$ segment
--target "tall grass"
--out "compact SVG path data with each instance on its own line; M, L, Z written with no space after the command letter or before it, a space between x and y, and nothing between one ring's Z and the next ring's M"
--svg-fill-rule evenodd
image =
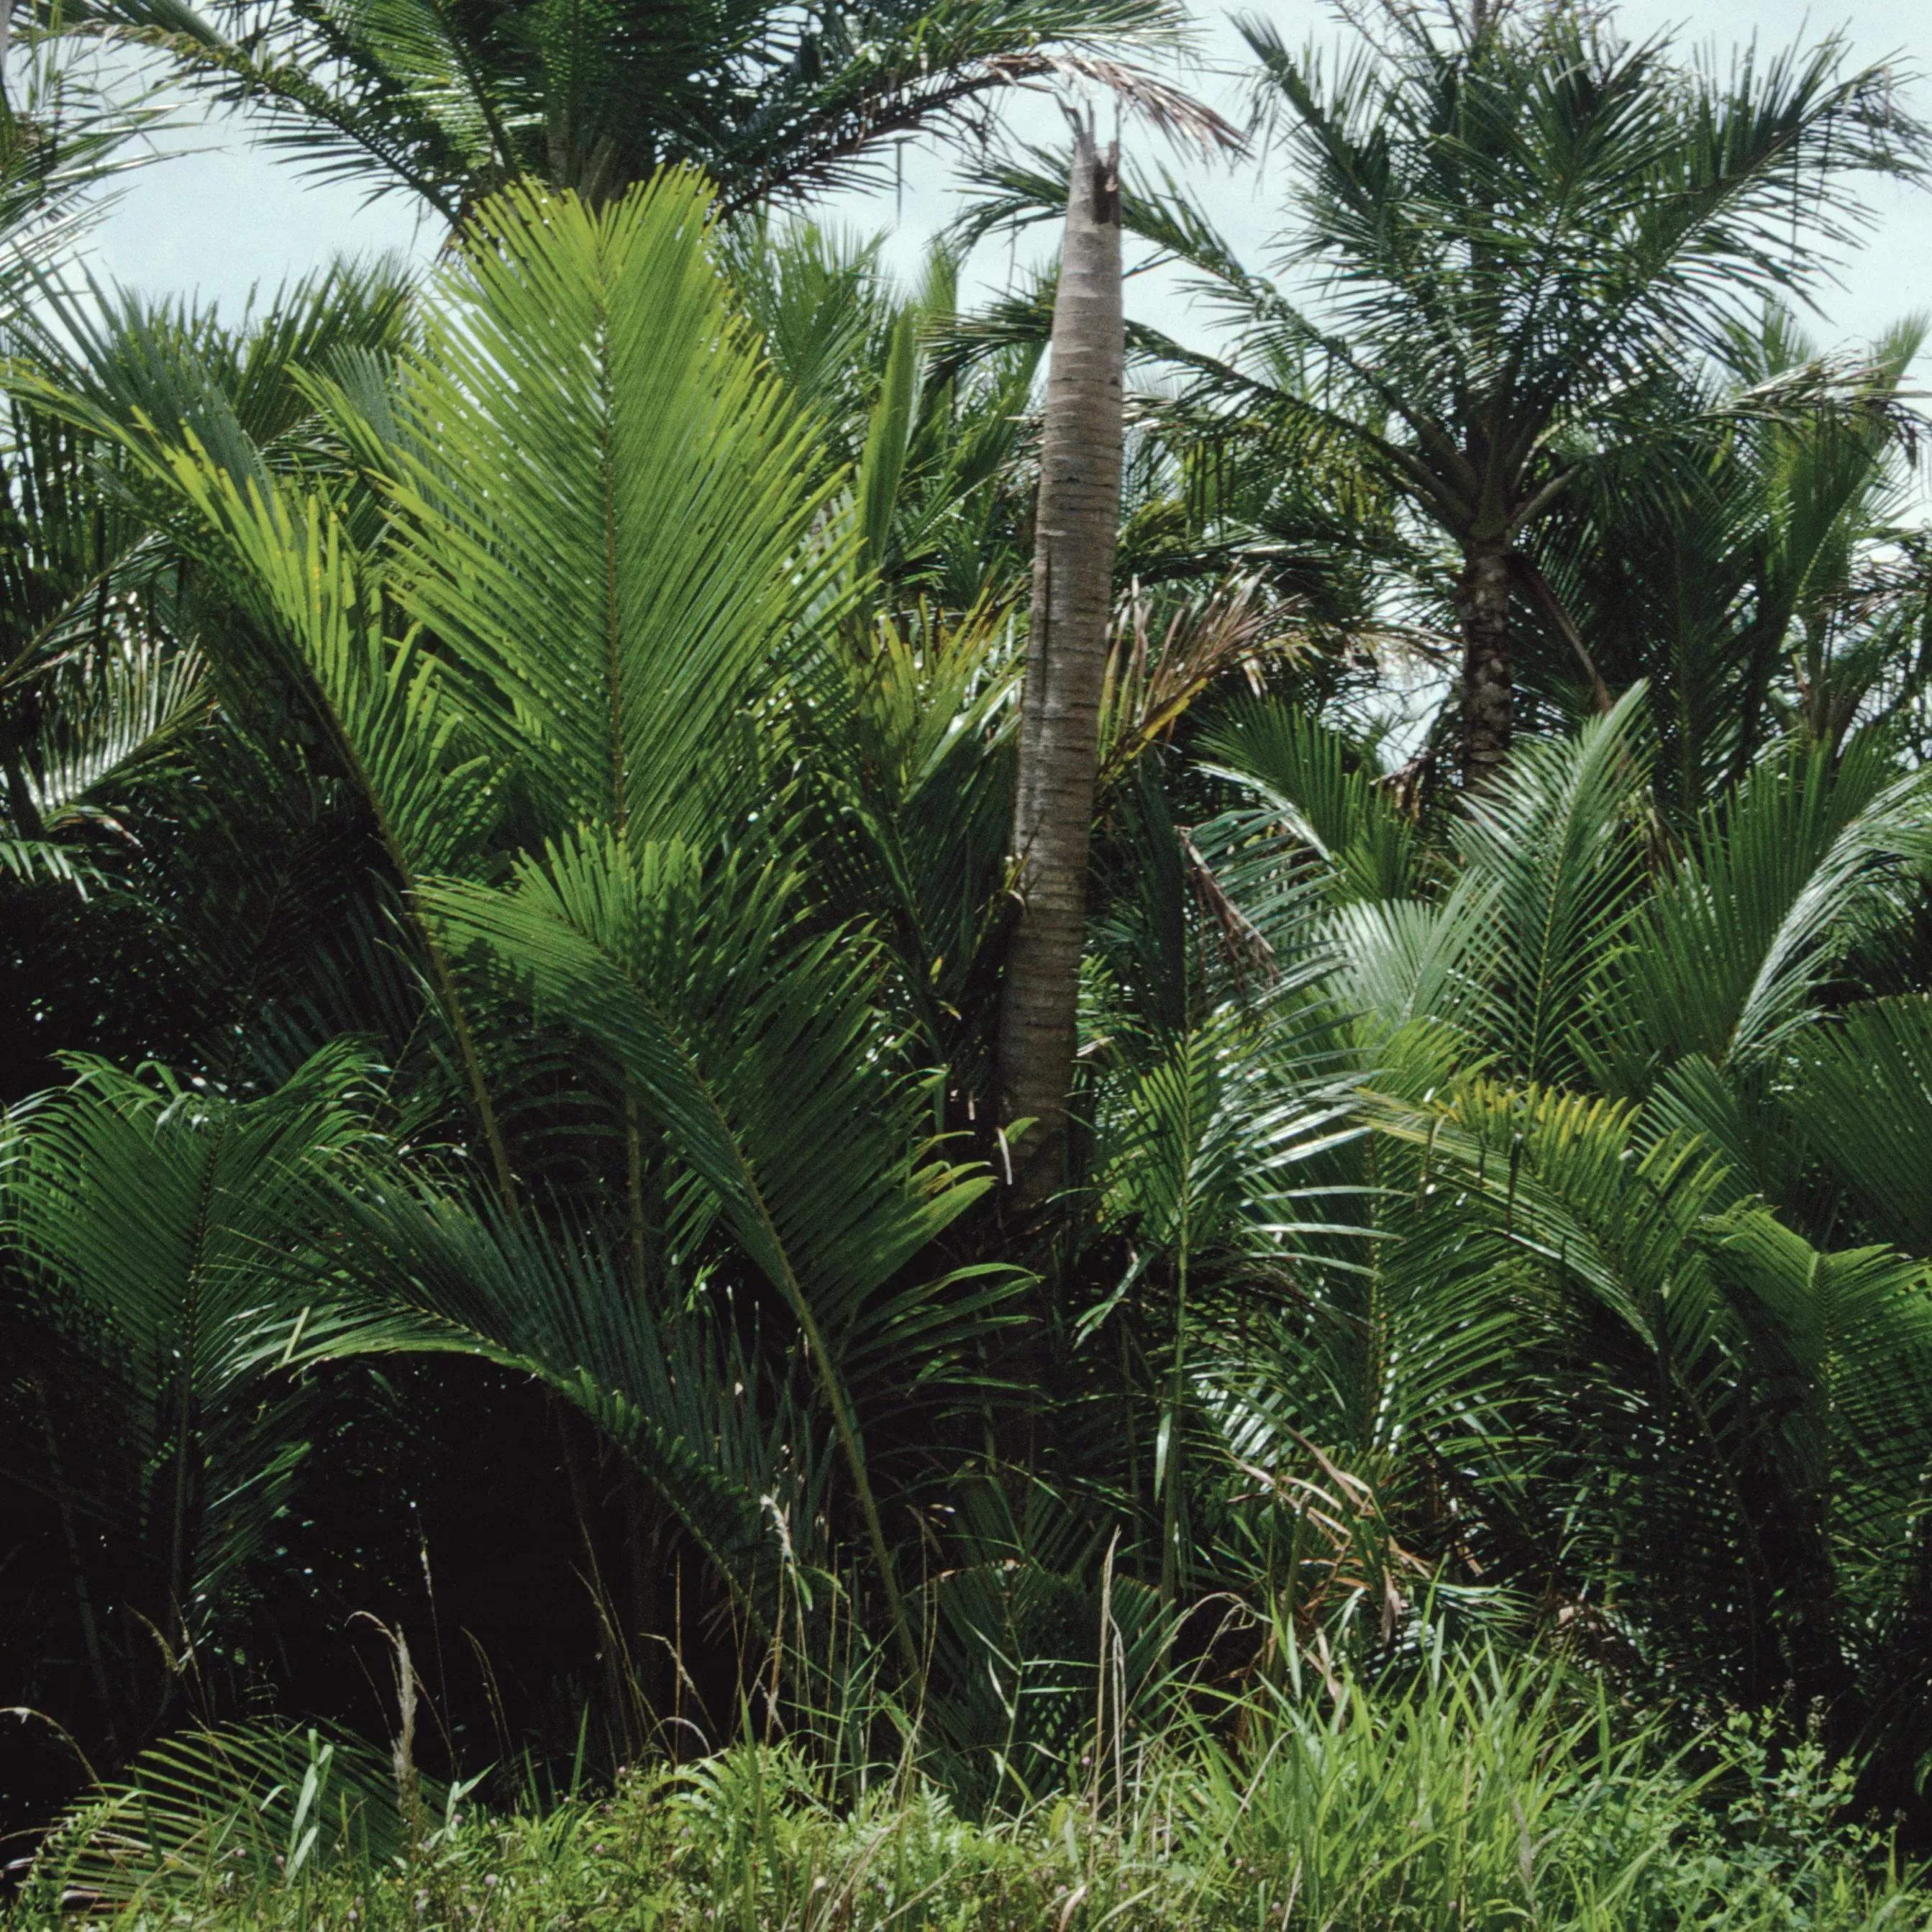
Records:
M808 1736L745 1740L696 1764L626 1770L606 1790L489 1811L469 1786L436 1787L369 1747L308 1732L182 1738L138 1762L128 1782L76 1809L49 1841L8 1921L8 1932L88 1925L259 1932L302 1928L640 1928L817 1932L856 1928L1333 1928L1334 1932L1440 1932L1439 1928L1848 1928L1932 1925L1929 1902L1893 1870L1875 1829L1842 1822L1850 1774L1810 1744L1780 1749L1743 1720L1683 1750L1596 1685L1546 1664L1430 1648L1400 1672L1254 1685L1215 1710L1196 1706L1150 1730L1086 1729L1050 1795L1006 1797L968 1816L911 1732L863 1778L832 1767Z

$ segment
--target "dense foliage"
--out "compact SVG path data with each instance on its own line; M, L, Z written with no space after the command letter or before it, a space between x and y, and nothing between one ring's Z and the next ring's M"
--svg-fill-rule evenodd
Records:
M1282 211L1280 277L1247 268L1169 172L1127 170L1119 219L1195 272L1221 332L1190 345L1136 326L1064 1187L1023 1199L995 1095L1001 977L1016 916L1012 833L1051 278L975 313L959 292L973 246L1066 202L1063 157L980 158L973 210L908 291L862 246L779 209L1003 85L1109 85L1173 138L1234 143L1233 128L1119 54L1176 31L1158 6L582 9L273 5L214 22L145 0L36 29L0 160L10 277L0 646L0 1462L11 1490L0 1590L7 1824L54 1834L18 1868L23 1916L131 1900L159 1923L643 1924L1862 1925L1923 1910L1887 1871L1894 1827L1921 1844L1932 1743L1932 547L1911 514L1912 319L1870 348L1819 352L1796 314L1874 173L1917 178L1927 144L1894 73L1850 71L1836 46L1718 73L1562 5L1426 22L1396 9L1333 72L1256 26L1250 171ZM432 272L342 265L235 319L60 280L71 221L149 110L78 75L73 36L138 41L328 164L386 170L455 224Z

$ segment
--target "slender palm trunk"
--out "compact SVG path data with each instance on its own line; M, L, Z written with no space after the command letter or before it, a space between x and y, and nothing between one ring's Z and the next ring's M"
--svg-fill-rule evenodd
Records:
M1463 782L1467 791L1478 792L1486 789L1508 754L1512 734L1513 687L1508 615L1511 568L1508 544L1501 538L1474 539L1465 544L1465 568L1456 588L1456 605L1463 641Z
M1055 1190L1064 1174L1066 1100L1072 1076L1088 850L1095 790L1098 730L1120 491L1124 350L1117 148L1098 152L1090 128L1076 131L1046 406L1029 646L1024 687L1013 839L1022 910L1006 962L998 1043L1000 1122L1036 1122L1016 1151L1014 1184L1020 1205L1037 1205Z

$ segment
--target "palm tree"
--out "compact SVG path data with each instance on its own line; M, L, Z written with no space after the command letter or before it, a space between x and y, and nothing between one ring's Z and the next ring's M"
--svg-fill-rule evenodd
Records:
M1524 16L1501 10L1434 33L1409 10L1391 8L1387 48L1364 50L1331 78L1258 23L1243 29L1262 66L1257 88L1300 174L1282 254L1316 293L1310 308L1241 265L1205 216L1150 194L1126 198L1128 224L1205 272L1204 292L1240 326L1240 346L1226 356L1172 350L1198 376L1195 395L1258 440L1256 460L1279 460L1310 438L1351 441L1423 520L1456 547L1464 783L1481 790L1508 754L1515 714L1514 594L1534 577L1532 532L1592 474L1634 466L1682 421L1684 369L1724 357L1744 303L1810 285L1816 251L1849 240L1861 220L1851 182L1864 172L1916 177L1924 154L1924 131L1902 112L1884 68L1845 74L1838 43L1761 62L1747 56L1727 78L1672 64L1667 40L1631 46L1576 10L1558 4ZM1790 371L1727 406L1733 414L1814 406L1822 380L1816 370ZM1307 385L1281 386L1270 368L1312 371Z
M130 1076L98 1062L77 1064L73 1086L10 1114L0 1128L0 1217L22 1306L8 1373L48 1451L37 1469L59 1514L94 1688L110 1737L118 1710L146 1731L218 1660L196 1654L269 1549L307 1448L316 1392L296 1386L254 1348L256 1312L314 1270L313 1235L323 1172L367 1135L366 1069L354 1052L338 1048L318 1056L274 1093L240 1104L171 1079Z
M1927 1222L1907 1176L1928 1144L1929 1030L1922 994L1871 999L1875 981L1908 970L1932 848L1932 798L1923 770L1901 769L1879 729L1833 751L1795 736L1660 854L1651 834L1646 694L1640 686L1572 738L1526 744L1425 863L1412 825L1334 734L1267 700L1236 706L1203 748L1256 805L1198 833L1262 930L1281 875L1303 871L1327 908L1313 936L1382 1132L1352 1150L1378 1244L1362 1273L1336 1270L1258 1358L1234 1358L1259 1435L1294 1464L1299 1439L1372 1486L1411 1550L1462 1536L1486 1575L1513 1573L1564 1598L1596 1637L1752 1699L1787 1678L1825 1702L1834 1735L1903 1741L1913 1706L1900 1689L1924 1588L1904 1542L1928 1414L1904 1390L1929 1341L1922 1310Z
M421 345L363 390L313 381L343 454L334 479L279 476L244 434L215 446L117 397L34 380L39 404L120 446L169 500L188 550L220 578L269 662L293 684L375 836L405 944L425 979L471 1106L465 1136L493 1181L488 1213L458 1193L426 1218L386 1217L389 1303L436 1320L410 1332L526 1364L545 1345L543 1373L615 1438L704 1544L710 1533L676 1465L693 1388L665 1384L634 1330L438 1300L452 1225L478 1250L512 1240L529 1296L554 1295L556 1277L593 1302L614 1256L626 1292L654 1297L668 1328L678 1292L722 1302L721 1240L794 1330L840 1456L904 1663L915 1660L865 1438L859 1388L890 1404L944 1373L954 1330L1000 1298L1004 1274L952 1291L948 1267L921 1259L988 1181L937 1156L924 1086L868 996L883 964L870 939L821 917L779 815L745 846L784 790L783 702L826 676L826 629L848 593L856 531L829 513L830 484L808 453L814 428L773 374L714 270L704 183L676 171L603 212L524 189L496 205L496 249L452 263L421 319ZM532 1023L563 1040L600 1154L592 1183L574 1195L546 1186L542 1132L519 1135L549 1074L527 1050ZM370 474L380 478L388 520L362 517ZM554 1262L557 1244L600 1256L594 1265ZM509 503L500 480L514 470L530 482Z

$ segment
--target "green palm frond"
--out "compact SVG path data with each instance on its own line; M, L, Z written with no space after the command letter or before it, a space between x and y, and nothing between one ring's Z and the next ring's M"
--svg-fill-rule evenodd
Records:
M1898 774L1880 743L1868 740L1835 765L1821 752L1769 760L1721 808L1706 814L1690 851L1628 934L1629 947L1606 978L1615 1054L1637 1083L1684 1054L1700 1053L1721 1067L1744 1066L1772 1058L1809 1022L1816 992L1860 940L1895 925L1908 914L1917 869L1932 857L1928 787L1922 773Z
M883 616L862 633L842 626L802 688L804 701L794 716L816 800L811 856L827 904L844 916L868 918L898 962L890 995L923 1042L920 1052L935 1064L951 1060L960 1042L975 1038L994 987L998 940L1004 926L1019 663L1016 615L1008 605L977 605L955 620L925 607L903 623Z
M424 348L407 366L398 412L428 457L396 489L402 522L392 574L399 599L500 694L473 713L540 800L548 830L600 821L637 840L704 833L756 795L758 763L745 712L797 648L796 629L808 613L825 619L841 559L804 541L824 494L806 457L812 430L768 371L732 308L707 246L708 194L696 176L672 174L599 215L574 201L517 190L485 214L490 244L443 274L424 323ZM719 796L725 741L742 750L736 776Z
M736 1243L782 1298L799 1330L820 1395L841 1442L903 1644L910 1646L871 1485L850 1382L859 1374L918 1382L944 1373L952 1352L983 1328L1012 1283L1006 1276L956 1294L946 1280L895 1280L990 1184L985 1177L933 1159L920 1130L931 1103L902 1073L869 996L877 956L859 934L801 930L797 880L729 862L710 874L688 848L628 844L609 830L551 848L542 864L526 860L509 893L452 885L435 896L440 916L455 945L482 942L534 995L539 1012L566 1024L611 1061L680 1162L698 1178Z
M758 0L609 0L596 7L537 0L510 27L445 0L286 0L265 8L218 1L203 14L180 0L76 0L67 26L158 50L190 86L262 117L266 139L322 176L412 194L455 228L487 197L524 176L599 202L617 199L666 166L700 168L718 184L734 214L890 178L888 156L896 142L921 130L966 132L982 124L988 94L1061 75L1108 88L1156 121L1196 138L1236 139L1224 122L1154 74L1120 60L1124 51L1174 46L1183 34L1178 14L1162 0L1108 0L1099 8L1060 0L844 0L797 14Z
M1932 1004L1922 994L1854 1006L1830 1024L1813 1027L1795 1043L1798 1075L1786 1103L1804 1134L1858 1204L1865 1223L1874 1233L1920 1256L1932 1255L1932 1191L1925 1183L1932 1157Z
M1772 1449L1790 1499L1780 1528L1790 1537L1816 1536L1825 1546L1850 1617L1883 1603L1897 1591L1910 1538L1924 1508L1925 1471L1932 1454L1932 1419L1916 1395L1932 1367L1932 1300L1928 1295L1928 1264L1881 1247L1822 1253L1762 1210L1742 1210L1714 1233L1716 1270L1744 1312L1757 1397L1772 1416Z
M28 352L8 370L9 386L34 405L110 443L127 442L148 457L194 443L236 482L266 487L271 473L316 454L303 442L316 410L302 376L322 374L345 357L394 351L405 338L412 288L409 274L393 262L340 263L280 287L257 308L252 299L240 322L225 322L211 308L88 284L84 293L53 290L22 346Z
M25 883L38 878L74 885L84 891L95 876L93 868L59 843L48 840L0 836L0 870Z
M244 488L196 447L158 460L155 466L196 512L263 634L280 641L310 694L378 824L400 880L408 887L426 874L457 871L471 861L493 814L492 787L487 763L449 694L450 676L417 632L397 643L385 634L380 592L334 507L316 494L292 502L271 482L266 492L250 478Z
M1466 877L1440 904L1411 899L1353 902L1336 909L1324 929L1336 962L1331 992L1340 1007L1354 1018L1370 1050L1384 1050L1388 1036L1418 1023L1460 1036L1479 1058L1504 1025L1487 978L1492 962L1486 936L1487 883Z
M25 20L15 24L7 97L0 104L0 320L10 331L28 319L34 302L56 287L74 247L112 205L113 184L152 158L137 151L137 139L165 122L167 110L156 101L156 89L126 75L116 87L104 88L91 62L74 60L58 37Z
M1414 843L1412 827L1391 802L1372 766L1339 734L1276 699L1243 697L1224 706L1197 742L1196 753L1208 768L1258 792L1272 812L1336 875L1338 892L1351 898L1392 901L1408 892Z
M1383 66L1360 56L1330 76L1292 56L1270 28L1256 22L1246 32L1264 73L1259 84L1304 161L1312 188L1304 257L1329 268L1346 331L1398 356L1414 395L1442 394L1459 369L1487 393L1506 383L1548 422L1589 386L1642 384L1664 344L1700 343L1720 353L1729 304L1746 290L1780 288L1792 281L1786 184L1792 164L1816 167L1820 194L1806 214L1827 244L1850 240L1865 218L1847 178L1859 166L1912 172L1919 131L1874 94L1874 74L1844 74L1839 43L1760 62L1748 56L1728 77L1670 71L1661 44L1621 44L1606 28L1574 18L1444 46L1416 31ZM1480 230L1477 273L1456 268L1472 219Z
M202 665L195 654L138 638L122 646L66 656L32 682L30 688L38 727L21 761L20 786L35 825L52 829L86 818L89 797L166 744L174 735L207 710Z
M301 1891L338 1860L386 1862L405 1851L426 1821L407 1816L396 1768L384 1753L359 1738L314 1729L235 1725L187 1730L148 1747L113 1781L69 1808L36 1857L37 1874L57 1880L64 1895L122 1910L212 1909L213 1888L240 1880ZM435 1780L415 1778L412 1797L417 1809L445 1809L448 1790Z
M336 1249L327 1298L294 1310L261 1344L265 1360L309 1364L388 1354L469 1354L532 1376L583 1413L640 1472L752 1615L770 1622L782 1548L778 1528L788 1524L794 1556L808 1556L821 1500L795 1402L755 1348L748 1350L724 1298L638 1280L635 1256L626 1245L494 1208L476 1208L434 1181L367 1162L344 1176L338 1203L347 1239Z
M1414 862L1414 836L1337 737L1292 712L1262 704L1242 710L1205 742L1216 770L1262 794L1261 818L1278 826L1273 836L1318 855L1340 898L1321 926L1321 943L1332 962L1334 998L1381 1040L1418 1020L1462 1031L1472 1052L1491 1054L1522 1074L1564 1079L1583 1071L1581 1041L1604 966L1640 913L1640 850L1633 831L1642 788L1641 691L1570 738L1525 746L1491 792L1472 801L1451 833L1462 867L1448 893L1434 902L1401 896ZM1228 828L1238 832L1250 814L1235 813Z
M1396 1130L1475 1187L1498 1214L1508 1240L1554 1267L1562 1282L1586 1294L1642 1343L1670 1377L1672 1390L1697 1402L1712 1402L1724 1382L1723 1366L1713 1354L1723 1322L1723 1309L1696 1241L1707 1215L1732 1197L1722 1160L1694 1136L1659 1136L1633 1160L1639 1116L1631 1106L1534 1088L1517 1090L1480 1081L1469 1084L1439 1117L1401 1122Z
M240 1567L260 1553L304 1448L302 1401L266 1378L255 1344L304 1274L325 1172L364 1141L369 1071L355 1052L340 1046L308 1063L284 1088L260 1100L237 1102L158 1075L139 1078L98 1063L81 1065L75 1084L24 1104L7 1120L0 1154L4 1239L18 1260L28 1314L90 1358L95 1377L92 1418L64 1418L84 1432L68 1446L70 1468L100 1467L88 1508L141 1549L148 1572L145 1610L171 1638L199 1634L220 1612Z
M634 852L608 834L552 848L544 862L524 862L509 893L449 885L434 896L454 943L485 941L505 968L530 985L542 1010L562 1018L615 1060L688 1164L703 1178L736 1238L813 1335L822 1372L834 1373L872 1298L988 1184L984 1178L932 1158L916 1130L926 1103L902 1073L868 996L877 958L863 937L846 931L815 935L804 924L799 880L729 862L712 874L688 848L646 845Z
M1438 1177L1429 1199L1458 1187L1462 1205L1412 1222L1410 1264L1433 1270L1474 1240L1500 1267L1514 1253L1523 1314L1512 1376L1518 1400L1556 1401L1534 1495L1520 1490L1510 1506L1529 1534L1546 1510L1618 1540L1616 1552L1594 1544L1576 1557L1634 1580L1657 1636L1742 1682L1788 1671L1803 1685L1841 1684L1846 1656L1870 1637L1863 1618L1896 1592L1931 1444L1911 1396L1932 1342L1922 1263L1881 1249L1822 1252L1741 1193L1725 1160L1698 1136L1652 1127L1634 1106L1476 1082L1424 1110L1390 1109L1388 1123ZM1467 1206L1479 1200L1488 1210L1473 1226ZM1775 1657L1753 1649L1771 1636Z
M723 227L716 244L737 303L758 334L769 358L797 399L827 427L831 457L840 466L855 467L866 439L872 407L878 399L879 378L900 316L904 313L880 259L884 236L858 237L808 220L747 217Z
M1562 1079L1578 1069L1577 1042L1604 958L1627 932L1636 914L1638 850L1630 830L1633 808L1644 777L1640 747L1641 689L1628 692L1610 714L1587 723L1574 739L1524 746L1492 790L1469 803L1468 815L1453 834L1468 880L1476 883L1461 912L1483 934L1494 1001L1491 1043L1524 1078Z

